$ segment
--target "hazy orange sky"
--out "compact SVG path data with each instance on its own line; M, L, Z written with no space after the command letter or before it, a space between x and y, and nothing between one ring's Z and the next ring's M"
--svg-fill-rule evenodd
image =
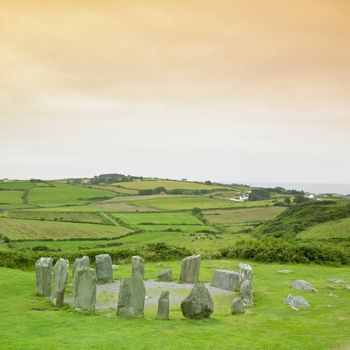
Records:
M350 182L350 0L290 0L212 1L198 0L156 1L0 0L0 142L1 156L0 177L21 178L35 177L48 178L89 176L109 172L161 177L222 180L241 182L260 181L283 182Z

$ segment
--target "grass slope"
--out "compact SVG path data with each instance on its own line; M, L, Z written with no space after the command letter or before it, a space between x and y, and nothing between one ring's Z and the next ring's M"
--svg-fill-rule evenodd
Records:
M67 308L55 310L46 299L35 295L35 273L31 271L23 271L0 268L0 289L2 293L0 300L2 315L0 319L0 349L28 350L44 348L55 350L71 348L76 349L99 349L110 348L142 350L161 349L167 350L188 349L218 350L237 349L244 350L261 349L306 350L310 349L326 350L345 346L350 343L350 293L340 288L335 292L339 298L328 297L329 291L324 287L329 284L328 279L333 277L350 280L349 268L336 268L312 265L285 265L253 263L254 275L254 288L256 304L249 315L230 315L230 299L214 297L215 311L211 318L198 321L184 320L178 306L172 306L170 311L171 321L159 321L155 319L156 307L146 308L144 319L127 319L115 316L115 310L109 310L88 316ZM234 269L238 261L226 260L208 260L202 262L201 281L210 281L214 268ZM298 312L292 310L280 301L290 292L304 295L309 301L312 307ZM179 277L180 261L157 264L146 263L146 278L154 278L157 272L167 268L173 268L175 278ZM301 278L310 281L320 291L316 294L299 291L296 293L287 286L290 282ZM123 265L115 273L115 278L130 276L130 265ZM289 274L277 274L279 269L289 269L293 272ZM68 291L72 289L69 283Z
M61 239L85 237L97 238L100 237L113 237L123 235L129 232L129 230L123 227L119 226L92 224L73 223L61 222L44 221L21 219L14 219L0 218L0 233L12 240L25 239Z

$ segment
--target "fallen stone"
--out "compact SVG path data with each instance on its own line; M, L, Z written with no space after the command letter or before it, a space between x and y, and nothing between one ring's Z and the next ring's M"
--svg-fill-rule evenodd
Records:
M63 306L65 289L67 284L68 275L69 267L69 261L65 259L61 258L56 262L56 263L54 267L54 272L53 287L52 292L50 298L51 301L55 307L59 307Z
M195 284L190 293L181 303L181 310L184 317L191 319L198 319L207 318L213 313L214 309L214 305L212 299L208 290L203 284L197 283L199 284Z
M290 270L278 270L277 273L287 274L291 272Z
M180 281L183 283L197 283L199 278L200 267L201 257L200 255L195 255L184 258L182 262L181 267Z
M231 307L231 314L243 313L243 299L241 298L236 298L234 299L233 299Z
M113 278L112 260L109 254L101 254L95 256L96 268L97 282L102 284L107 283L111 283Z
M211 285L218 288L234 291L235 290L239 287L239 279L240 281L239 273L237 272L226 270L216 269L218 270L214 270L214 273L212 279Z
M145 292L145 288L143 280L139 277L130 277L132 278L122 279L121 281L118 301L117 310L117 315L124 317L143 317L144 315Z
M95 270L89 267L85 267L77 266L74 276L73 281L74 307L79 308L85 311L91 312L95 312L96 296L96 284L97 278Z
M350 286L345 286L344 289L350 291Z
M144 279L144 260L139 256L133 256L132 259L132 277L139 277L142 279Z
M346 283L346 281L342 279L332 278L329 279L330 282L339 283Z
M313 292L317 292L317 289L308 282L307 282L303 280L298 280L290 284L290 287L301 290L309 291Z
M158 300L158 304L157 319L160 320L168 320L169 318L169 291L162 291L162 292Z
M253 306L254 304L253 299L252 286L250 280L246 279L241 283L240 288L240 295L243 300L243 304L246 306Z
M52 271L51 271L53 259L50 257L41 257L41 258L37 260L35 264L36 278L36 290L39 295L44 295L42 296L50 297L51 293L51 287Z
M75 271L77 267L77 266L86 267L90 267L90 260L88 256L84 256L80 258L76 258L73 264L72 269L72 275L74 276Z
M252 273L253 271L251 266L247 264L241 263L237 265L238 266L240 278L241 283L245 280L249 280L251 284L252 282Z
M286 298L283 300L284 304L288 304L292 309L298 310L298 308L303 308L311 306L303 296L294 296L290 294L288 294Z
M157 276L158 281L166 282L170 282L173 281L172 272L172 270L170 269L168 269L158 273Z

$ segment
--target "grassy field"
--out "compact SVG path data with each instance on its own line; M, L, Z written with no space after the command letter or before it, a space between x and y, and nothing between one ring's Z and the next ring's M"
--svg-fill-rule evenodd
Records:
M271 206L267 207L244 209L223 210L205 211L203 213L205 219L211 224L232 224L248 222L252 222L270 220L274 218L285 210L285 208Z
M201 225L202 223L198 218L188 213L127 213L123 214L119 213L117 214L112 214L116 217L120 219L124 222L131 225L149 224L160 225L164 224L177 225L185 224L192 225Z
M95 238L102 237L113 237L122 235L128 233L129 230L121 226L104 225L94 224L73 223L49 221L45 221L21 219L14 219L0 218L0 233L12 240L25 239L55 239L87 237Z
M114 184L124 188L140 190L143 189L153 189L159 187L163 187L167 190L181 189L194 190L208 190L223 189L227 189L228 187L220 185L208 185L203 183L191 182L182 181L168 180L143 180L145 181L128 182L124 182L114 183Z
M24 189L22 190L33 188L34 186L34 184L32 182L28 181L0 181L0 189L10 189L8 190L15 189L20 189L18 190Z
M111 191L98 189L94 188L90 188L79 186L75 186L57 182L53 182L54 187L36 187L30 190L29 193L28 200L29 204L37 205L42 206L55 206L71 204L84 204L94 199L104 197L112 197L116 195L115 193Z
M253 263L255 304L250 314L230 316L230 299L214 296L215 311L211 318L199 321L184 320L178 305L172 305L170 312L171 321L155 321L156 307L146 307L144 319L125 319L116 316L113 309L98 312L90 317L67 308L56 311L46 299L35 295L35 275L33 271L23 271L0 268L0 288L2 292L0 303L2 314L0 321L0 349L38 349L44 346L48 349L95 349L110 348L143 350L154 349L213 349L217 350L236 349L244 350L261 349L303 350L308 349L326 350L331 349L346 349L350 343L350 303L349 292L342 289L341 284L334 293L339 297L330 297L327 288L330 278L350 280L349 268L338 268L313 265L285 265ZM214 268L234 269L238 261L226 260L204 260L202 264L200 279L205 282L210 281ZM303 294L310 303L312 307L297 312L282 303L282 299L289 293ZM157 272L169 267L173 269L175 278L179 277L180 261L146 264L145 278L154 278ZM320 291L316 294L293 290L287 285L297 279L304 279L315 285ZM115 271L115 278L127 277L131 273L129 264ZM281 274L276 271L283 269L291 269L291 274Z
M340 220L327 222L313 226L298 234L296 238L305 239L328 239L333 238L350 239L350 218Z
M3 205L12 204L23 204L23 202L22 198L23 192L22 191L14 190L0 190L0 207L3 207Z

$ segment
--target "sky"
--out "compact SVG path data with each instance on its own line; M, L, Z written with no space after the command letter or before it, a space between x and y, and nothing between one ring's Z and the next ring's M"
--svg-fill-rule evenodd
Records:
M346 0L167 0L83 0L0 0L0 178L33 178L52 179L72 177L87 177L103 173L120 173L136 175L245 183L256 182L350 183L350 2Z

